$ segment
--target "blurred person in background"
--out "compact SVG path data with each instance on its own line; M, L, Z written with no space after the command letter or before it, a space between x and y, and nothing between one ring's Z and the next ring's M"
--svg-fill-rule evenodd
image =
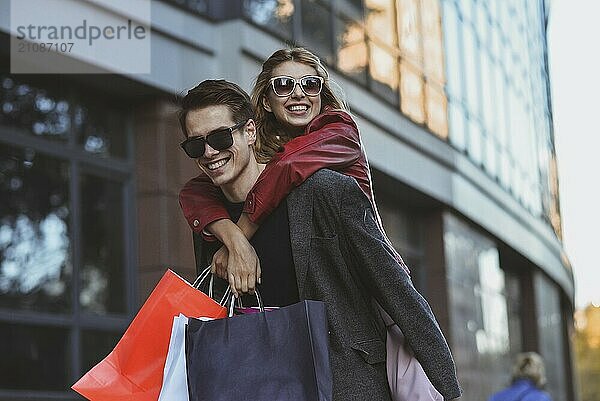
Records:
M551 401L550 396L545 392L542 389L546 382L545 368L543 360L541 356L534 352L528 352L519 354L513 367L512 380L512 384L507 388L492 395L487 401Z

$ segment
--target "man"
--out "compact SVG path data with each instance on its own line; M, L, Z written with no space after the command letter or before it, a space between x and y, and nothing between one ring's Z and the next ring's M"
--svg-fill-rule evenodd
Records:
M375 219L371 204L354 179L329 170L321 170L292 192L273 214L261 225L252 240L262 265L262 281L258 286L266 305L288 305L303 299L321 300L326 304L330 336L330 357L333 376L334 400L390 400L386 374L385 326L377 308L378 303L401 328L432 383L445 399L452 399L460 396L454 363L447 344L427 303L413 286L406 272L398 263ZM253 151L256 134L249 97L237 85L224 81L204 81L183 98L181 115L186 141L182 145L188 154L196 157L197 164L221 190L225 203L231 212L239 214L243 202L264 166L257 163ZM203 241L196 250L202 267L208 265L211 246L214 251L216 246Z

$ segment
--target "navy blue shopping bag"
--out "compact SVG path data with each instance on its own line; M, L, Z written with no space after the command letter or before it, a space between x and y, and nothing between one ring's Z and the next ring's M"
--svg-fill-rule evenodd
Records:
M332 401L332 376L329 361L327 318L324 303L319 301L303 301L293 305L266 312L242 315L211 321L189 319L186 335L186 360L190 401L226 401L241 400L264 401Z

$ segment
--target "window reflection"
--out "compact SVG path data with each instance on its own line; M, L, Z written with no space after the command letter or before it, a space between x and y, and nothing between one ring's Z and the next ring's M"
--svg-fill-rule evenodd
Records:
M0 194L3 201L0 205L0 306L21 309L30 309L57 312L65 312L70 310L70 293L71 277L69 217L68 168L66 164L39 154L29 149L17 149L0 144Z
M81 188L82 206L82 254L81 291L79 297L81 308L86 311L100 314L125 312L125 293L123 268L125 263L124 254L123 221L123 202L121 186L118 182L112 182L87 174L82 176Z
M444 214L444 239L451 319L451 346L454 352L460 381L465 393L473 399L485 399L494 391L506 385L513 355L521 351L520 298L518 279L510 275L501 268L498 250L492 241L451 214Z
M367 31L369 35L389 46L397 47L397 41L395 21L396 18L395 13L394 0L365 0L365 5L367 10L366 21Z
M424 91L423 78L416 69L411 67L407 62L402 62L400 71L401 81L401 107L403 112L416 122L421 123L425 122L424 99Z
M359 22L345 18L340 18L336 25L338 30L336 38L338 44L337 61L337 66L342 72L355 78L362 82L366 82L366 71L368 63L368 54L364 29Z
M331 26L331 21L330 16L331 12L328 6L323 5L321 1L313 0L302 0L301 6L302 22L302 38L306 45L320 55L321 59L331 62L332 60L333 52L331 47L333 34Z
M440 16L439 2L436 0L421 0L421 10L423 33L423 44L425 73L429 80L435 80L437 84L442 84L445 82L444 65ZM455 53L452 57L456 57Z
M38 326L30 326L0 323L0 355L0 387L4 390L45 390L64 391L72 381L69 356L69 333L67 329Z
M398 104L398 98L397 94L399 82L398 73L398 63L396 57L390 54L386 49L372 42L369 43L370 75L373 81L373 86L374 90L391 102Z
M291 20L295 9L293 0L244 0L243 7L244 15L253 22L270 30L286 38L291 38L292 30Z
M61 93L54 94L47 91L19 81L9 76L0 76L0 103L1 107L0 118L0 124L10 126L22 128L33 135L59 140L66 141L70 130L70 104Z
M94 99L86 97L80 96L75 103L73 107L73 129L78 141L86 152L101 157L108 157L112 156L127 157L127 145L126 140L127 136L124 131L126 126L125 115L123 112L126 106L114 106L115 100L96 96Z
M398 32L401 54L402 57L409 60L414 65L421 66L423 62L422 41L421 35L422 31L419 19L417 0L400 0L398 3Z
M534 288L535 294L540 353L543 357L545 361L546 373L548 381L547 386L547 391L551 393L552 399L561 400L567 400L567 375L565 375L565 366L567 362L564 357L565 353L564 346L565 329L562 317L560 294L558 289L555 284L540 274L536 274L534 278Z
M466 99L465 117L469 122L469 135L467 139L470 157L477 163L481 163L491 177L498 179L503 186L536 217L542 211L551 222L549 207L545 209L542 204L549 205L551 201L544 201L542 197L551 197L548 181L544 179L550 167L539 162L535 150L538 134L546 135L547 130L539 125L550 125L549 110L540 113L533 110L538 105L547 105L547 74L545 68L543 19L535 6L509 3L500 1L482 2L472 0L444 1L444 39L448 77L447 90L451 103L449 112L451 123L449 138L452 143L462 144L464 136L457 113L459 108L451 104ZM551 224L558 233L559 224ZM460 131L454 132L455 124Z
M431 84L425 85L426 94L427 124L430 129L440 137L445 139L448 135L447 104L447 101L442 90Z

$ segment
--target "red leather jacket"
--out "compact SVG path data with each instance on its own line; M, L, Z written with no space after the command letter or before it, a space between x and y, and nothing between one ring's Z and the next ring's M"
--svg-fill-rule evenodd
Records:
M372 185L368 162L362 145L356 124L347 112L329 110L319 115L307 126L305 134L295 138L285 144L282 152L277 153L267 165L246 198L244 209L251 221L258 224L277 207L286 196L315 172L323 168L330 168L356 179L360 187L373 203ZM192 229L200 233L210 222L230 217L222 204L222 194L206 175L202 174L187 182L179 194L179 201L185 217Z

